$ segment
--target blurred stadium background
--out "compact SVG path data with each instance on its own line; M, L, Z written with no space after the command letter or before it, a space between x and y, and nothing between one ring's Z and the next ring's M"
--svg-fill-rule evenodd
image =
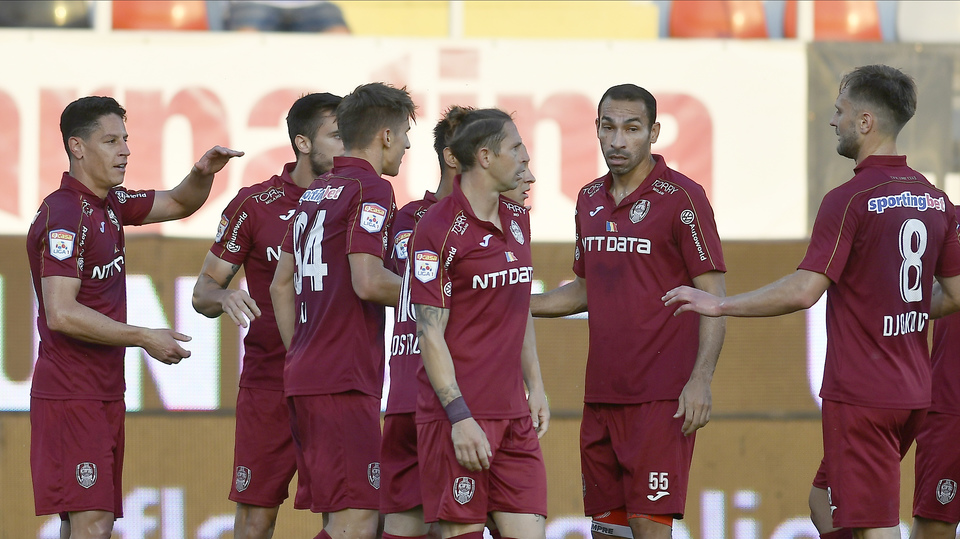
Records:
M176 1L38 1L0 3L0 189L0 323L0 539L58 538L58 520L34 516L29 470L29 382L36 353L35 306L24 249L24 235L41 199L56 187L67 165L57 125L62 107L83 94L113 94L127 109L132 155L125 185L140 188L175 185L203 150L220 143L248 152L226 168L203 210L186 221L128 230L128 279L131 323L175 327L193 336L191 360L168 368L131 349L126 356L128 391L125 514L113 534L122 539L215 539L232 537L233 505L226 498L231 479L234 405L242 337L231 324L203 319L190 308L190 291L223 209L238 188L272 176L291 157L283 119L294 98L307 91L349 92L360 83L378 80L409 88L420 108L401 175L394 181L399 204L419 197L438 181L430 129L448 105L498 106L514 114L532 155L535 277L548 290L572 277L573 208L578 187L605 171L593 130L597 99L610 85L632 81L657 95L663 129L654 151L705 186L715 209L728 265L728 293L746 291L794 271L823 193L850 177L853 163L836 155L834 130L828 126L840 75L858 65L883 61L915 76L920 89L920 110L901 135L900 151L955 201L960 195L960 2L895 1L336 1L345 25L334 32L228 31L230 2ZM809 311L775 319L731 320L715 380L713 420L698 436L685 519L674 528L677 539L816 539L807 515L806 496L821 455L817 392L824 348L822 305ZM584 319L538 320L539 352L554 419L543 443L549 476L548 538L589 538L589 521L582 516L577 443L587 336ZM283 507L275 537L311 537L320 526L319 516ZM909 526L913 475L911 454L903 464L902 522Z

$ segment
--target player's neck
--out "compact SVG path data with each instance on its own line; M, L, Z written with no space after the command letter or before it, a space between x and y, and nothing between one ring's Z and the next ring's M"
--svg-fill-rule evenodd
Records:
M477 218L489 222L493 224L502 231L498 212L499 208L499 201L500 193L490 188L483 179L474 175L464 175L461 179L461 189L465 197L470 204L473 211Z
M298 186L305 189L308 188L315 178L308 156L299 160L290 174L291 180Z
M351 149L345 152L344 156L347 157L362 159L368 162L375 171L378 176L382 176L383 164L383 154L382 147L371 146L371 147Z
M618 203L639 187L656 165L652 156L644 160L631 170L624 174L618 174L611 171L612 181L611 194Z
M95 195L101 199L105 199L109 192L109 188L105 188L99 184L80 167L75 167L71 164L68 174L86 187Z
M868 157L874 155L899 155L896 145L896 139L892 138L885 138L874 141L866 141L861 146L857 154L856 163L859 164Z

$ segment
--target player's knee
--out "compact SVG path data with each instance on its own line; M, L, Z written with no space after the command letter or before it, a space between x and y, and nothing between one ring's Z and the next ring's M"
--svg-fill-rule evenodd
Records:
M921 517L915 517L914 525L909 539L954 539L957 534L958 523L954 522L950 523L938 520L929 519Z

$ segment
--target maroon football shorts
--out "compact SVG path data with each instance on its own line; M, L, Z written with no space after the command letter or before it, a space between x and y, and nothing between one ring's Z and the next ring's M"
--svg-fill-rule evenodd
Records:
M585 515L590 516L625 507L627 512L652 515L668 515L682 519L696 434L685 436L682 432L683 418L672 418L678 408L678 400L623 405L585 403L580 433L581 465L583 479Z
M396 513L413 509L422 504L417 448L417 432L414 413L385 415L380 456L381 466L380 512L384 514Z
M823 458L822 458L814 479L812 485L817 488L825 490L827 489L829 485L827 479L826 464Z
M476 472L469 471L458 463L451 439L451 424L446 419L417 425L424 517L426 523L441 520L460 523L484 523L488 513L496 511L514 513L547 515L546 471L539 442L529 414L521 418L508 420L476 420L488 438L493 454L489 469Z
M288 497L289 485L296 471L296 454L291 432L288 405L282 391L240 387L237 400L234 469L233 483L229 497L231 501L262 507L274 507L279 505Z
M827 482L835 527L850 528L879 528L899 525L899 512L900 462L912 443L927 410L904 410L857 406L824 399L822 408L824 456Z
M124 429L125 401L67 400L32 399L30 412L31 426L31 464L36 515L96 510L112 512L116 519L122 517L122 472L124 452Z
M289 397L294 438L299 444L300 463L297 501L301 499L300 489L306 489L311 512L334 512L346 509L360 509L379 510L380 466L379 460L380 442L380 399L354 391L343 393Z
M913 515L929 519L952 523L960 522L960 500L956 497L960 475L960 453L957 449L957 444L960 439L960 416L935 412L928 412L917 435L917 445L915 465L915 486Z

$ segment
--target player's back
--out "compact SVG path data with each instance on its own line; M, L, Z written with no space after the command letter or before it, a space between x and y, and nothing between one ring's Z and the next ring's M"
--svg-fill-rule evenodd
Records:
M293 253L295 261L294 286L296 294L295 328L285 366L284 381L286 395L331 394L354 390L379 397L382 387L384 353L383 334L385 323L383 306L360 299L353 287L349 254L368 254L384 259L390 220L393 214L393 191L388 181L382 180L364 160L339 157L332 171L318 178L303 195L292 219L290 238L285 240L284 250Z

